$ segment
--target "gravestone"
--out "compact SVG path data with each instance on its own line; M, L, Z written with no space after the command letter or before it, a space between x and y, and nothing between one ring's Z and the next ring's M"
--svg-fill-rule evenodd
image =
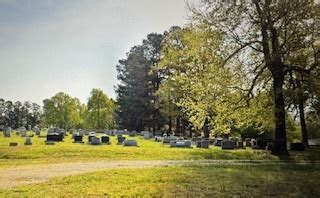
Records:
M129 134L130 137L135 137L137 134L137 132L135 131L131 131Z
M4 137L11 137L11 130L12 132L11 127L7 127L3 133L4 135Z
M26 137L24 145L32 145L32 141L31 137Z
M156 142L162 142L163 141L163 137L161 136L155 136L155 138L154 138Z
M83 140L83 136L77 135L76 134L73 138L75 143L84 143Z
M217 146L221 146L222 144L223 138L215 138L214 145Z
M234 149L235 147L235 142L232 140L225 140L221 141L221 148L224 149Z
M256 148L257 147L257 143L256 139L251 139L250 143L252 148Z
M163 142L164 144L168 144L172 141L174 141L178 140L178 138L174 136L164 136L163 139L162 143Z
M19 144L16 142L11 142L10 141L9 146L17 146Z
M38 137L41 133L41 129L37 127L33 129L33 130Z
M197 141L196 144L198 148L209 148L210 141L208 140L200 140L202 141Z
M305 147L303 143L301 142L294 142L296 143L291 143L290 146L290 150L293 151L304 151L305 149Z
M51 134L47 134L46 139L48 141L63 141L63 137L62 134L56 133L49 133Z
M186 148L191 148L191 141L187 140L173 140L175 141L170 141L170 147Z
M118 144L122 144L125 139L126 138L121 135L119 134L118 133L117 138Z
M236 144L237 148L242 148L240 149L244 148L244 142L242 141L237 141Z
M254 141L251 141L252 144L252 148L255 149L266 149L266 147L268 143L269 142L273 142L273 140L272 139L264 138L258 138Z
M193 142L197 142L202 141L202 138L200 137L193 137L192 140Z
M26 137L27 135L26 131L20 131L20 136L22 137Z
M88 142L91 143L93 138L97 137L96 136L91 134L91 135L88 136Z
M245 138L245 146L247 147L251 147L252 146L251 143L251 139L249 138Z
M97 137L93 137L91 140L91 144L94 145L100 145L101 144L100 140L101 139Z
M110 137L108 136L102 136L101 139L101 143L108 144L110 143Z
M136 140L124 140L123 142L123 146L138 146L138 145Z
M319 147L320 145L320 139L308 139L308 145L311 147Z

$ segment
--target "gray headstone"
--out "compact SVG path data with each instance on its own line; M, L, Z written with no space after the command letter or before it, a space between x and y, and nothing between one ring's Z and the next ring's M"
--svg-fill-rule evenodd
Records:
M223 140L221 143L221 148L224 149L234 149L235 147L235 142L232 140Z
M168 144L172 141L178 140L178 138L174 136L164 136L163 141L161 141L165 144Z
M187 148L191 148L191 141L187 140L177 140L173 141L170 141L170 147L174 147Z
M94 145L100 145L101 144L100 140L101 139L97 137L93 137L91 140L91 144Z
M26 137L24 145L32 145L32 141L31 137Z
M123 146L138 146L138 144L136 140L125 140L124 139Z

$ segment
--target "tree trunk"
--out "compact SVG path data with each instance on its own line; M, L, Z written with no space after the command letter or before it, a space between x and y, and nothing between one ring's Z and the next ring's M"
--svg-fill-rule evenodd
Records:
M168 132L171 133L172 127L172 119L170 115L169 118L169 127Z
M304 105L303 94L301 88L300 82L297 82L299 92L298 97L298 103L300 118L301 129L302 135L302 141L307 148L308 146L308 134L306 125L304 109Z
M206 118L204 123L203 130L204 134L204 138L209 138L209 129L208 125L209 123L208 118Z
M176 120L176 134L180 134L180 117L177 117Z
M284 78L284 74L283 70L276 65L272 68L276 68L276 71L272 72L273 76L273 86L274 102L275 122L276 126L275 133L275 138L274 147L272 151L272 154L279 155L289 155L287 148L286 132L285 115L285 107L283 90Z

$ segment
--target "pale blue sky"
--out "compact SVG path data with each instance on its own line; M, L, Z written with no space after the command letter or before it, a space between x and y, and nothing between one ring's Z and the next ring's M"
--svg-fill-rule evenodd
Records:
M174 25L184 25L187 21L187 10L184 0L0 0L0 64L1 74L0 97L9 100L31 101L42 105L42 100L51 97L57 92L62 91L79 98L82 103L86 102L92 88L100 88L111 97L115 97L114 87L117 83L115 67L119 59L124 58L126 53L133 45L140 44L147 34L153 32L161 33Z

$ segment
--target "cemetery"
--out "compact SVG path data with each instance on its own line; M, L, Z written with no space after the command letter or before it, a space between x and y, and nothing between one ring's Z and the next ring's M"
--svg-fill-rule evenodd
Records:
M320 5L320 1L275 1L269 0L229 1L199 0L103 1L99 0L73 1L0 0L1 23L0 40L1 77L0 92L0 198L33 197L184 197L320 197Z

